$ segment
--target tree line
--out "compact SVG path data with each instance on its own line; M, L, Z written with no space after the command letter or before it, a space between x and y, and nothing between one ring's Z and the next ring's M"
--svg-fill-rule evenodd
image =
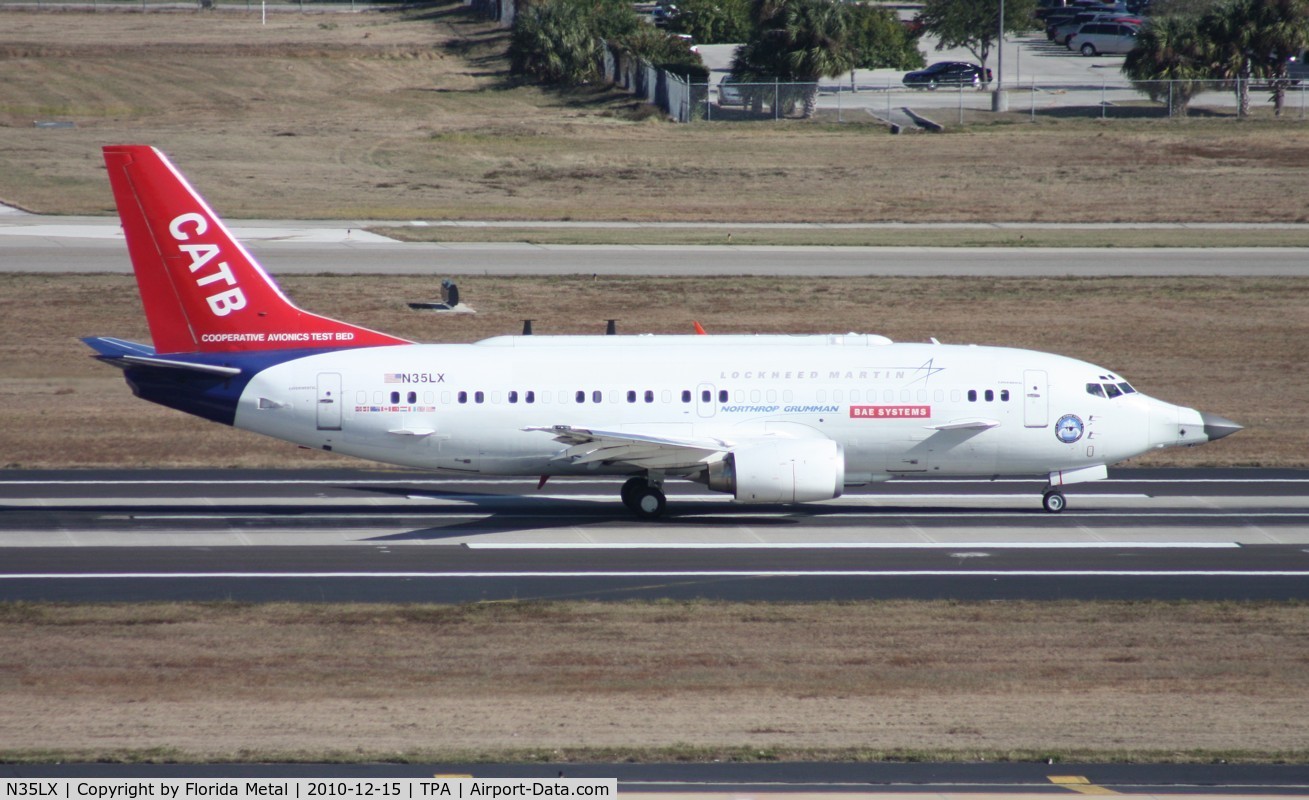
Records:
M999 29L1000 0L927 0L911 26L902 24L894 12L881 6L835 0L680 0L666 30L651 25L635 13L629 0L519 0L509 51L512 72L546 84L579 85L599 78L602 42L607 41L625 51L696 82L707 81L708 72L686 38L702 43L740 43L733 56L732 74L737 83L783 83L800 85L787 95L788 111L802 103L805 118L815 114L818 79L837 77L858 68L916 69L926 63L918 46L923 30L935 35L939 48L965 47L985 66ZM1171 113L1184 112L1192 97L1219 81L1229 82L1236 92L1240 116L1249 114L1251 82L1258 80L1269 86L1277 115L1283 110L1286 89L1294 83L1288 76L1288 62L1309 44L1309 0L1156 0L1162 11L1141 30L1136 46L1125 59L1123 73L1155 101L1168 100ZM1004 0L1004 30L1015 33L1033 28L1035 0Z
M805 117L812 116L816 105L816 82L823 77L836 77L857 68L915 69L925 64L918 47L918 35L900 23L894 12L883 7L822 0L682 0L666 31L646 23L635 13L629 0L520 0L511 34L509 53L511 72L551 85L578 85L598 79L602 42L609 42L660 67L697 81L707 81L708 72L683 35L703 44L744 42L736 50L732 71L737 80L815 84L804 103Z
M1309 44L1309 0L1222 0L1201 9L1179 4L1169 13L1155 17L1139 34L1137 44L1125 59L1122 72L1155 101L1168 101L1170 114L1184 113L1192 98L1218 81L1230 82L1236 94L1239 117L1249 115L1251 83L1256 80L1265 83L1271 91L1276 116L1280 116L1284 106L1286 89L1293 83L1288 74L1290 61Z

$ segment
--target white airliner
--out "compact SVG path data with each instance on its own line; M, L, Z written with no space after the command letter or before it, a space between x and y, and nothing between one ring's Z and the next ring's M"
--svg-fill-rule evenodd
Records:
M780 335L501 336L470 344L419 344L303 311L294 305L165 157L150 146L107 146L105 158L154 346L101 337L85 339L102 360L121 368L138 398L301 445L386 463L464 475L533 476L627 476L620 497L638 516L654 518L666 510L662 485L669 477L694 480L745 503L794 503L837 498L846 486L906 476L1049 475L1043 506L1053 513L1065 508L1062 485L1105 478L1108 465L1158 448L1204 444L1242 429L1229 419L1152 399L1103 367L1048 353L996 347L893 343L882 336L859 334Z

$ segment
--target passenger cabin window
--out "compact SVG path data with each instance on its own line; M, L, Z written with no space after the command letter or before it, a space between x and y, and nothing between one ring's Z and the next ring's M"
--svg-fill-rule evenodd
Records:
M690 403L692 399L692 394L690 390L683 390L681 394L681 398L683 403Z
M985 390L984 397L987 402L994 402L994 391L989 389Z
M485 394L481 391L476 391L474 394L474 401L479 404L484 403L485 399Z
M718 395L718 401L724 403L728 402L729 395L727 390L719 390Z
M535 395L534 391L530 390L525 393L525 402L532 405L535 401Z
M584 390L578 390L575 395L576 403L580 404L585 403L586 396Z
M459 391L457 397L458 403L462 404L466 404L468 400L468 395L466 391Z
M644 403L653 403L655 398L653 390L644 390Z
M592 403L601 403L603 399L602 391L597 390L592 391Z
M508 391L507 400L509 403L514 404L518 402L518 391Z
M407 402L412 405L417 402L417 394L414 390L407 393Z
M1002 402L1008 402L1010 398L1010 392L1006 389L1002 389L1000 392L1000 398Z
M629 390L626 394L628 403L635 403L637 395L635 390Z
M712 394L710 390L706 389L701 391L701 400L706 403L711 402L712 398Z
M400 394L397 390L390 393L390 400L391 404L398 404L400 399Z
M968 390L968 402L977 402L977 390Z

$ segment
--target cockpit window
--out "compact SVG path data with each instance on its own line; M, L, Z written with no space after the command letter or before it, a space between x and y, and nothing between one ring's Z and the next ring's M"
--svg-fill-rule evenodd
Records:
M1099 397L1105 397L1104 391L1102 387L1099 383L1088 383L1086 386L1087 393Z
M1112 399L1120 396L1124 393L1117 385L1106 383L1104 385L1104 389L1108 398Z
M1136 391L1128 382L1122 382L1116 385L1126 394L1136 393Z

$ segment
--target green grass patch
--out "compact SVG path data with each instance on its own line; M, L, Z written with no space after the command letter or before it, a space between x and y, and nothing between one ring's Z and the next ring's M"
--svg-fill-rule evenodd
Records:
M587 227L583 224L564 227L522 226L438 225L373 226L368 231L407 242L517 242L545 245L609 245L930 247L1152 248L1157 247L1309 247L1309 228L1206 229L1202 228L1030 228L1007 226L855 228L824 226L800 229L784 227L734 227L729 223L706 227L649 226Z

